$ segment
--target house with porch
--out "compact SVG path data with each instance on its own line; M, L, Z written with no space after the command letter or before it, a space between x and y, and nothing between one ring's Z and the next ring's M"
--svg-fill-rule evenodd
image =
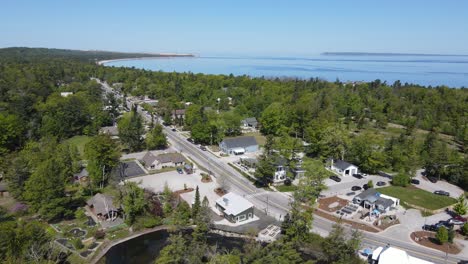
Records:
M257 129L259 124L256 118L254 117L248 117L250 118L246 118L242 120L241 121L241 128L244 130L248 130L253 131Z
M114 206L112 197L104 194L99 193L90 198L87 202L87 210L91 213L93 218L98 221L113 221L117 219L118 215L118 208Z
M152 154L149 150L141 160L141 163L143 163L145 168L151 170L159 170L163 168L170 167L175 167L182 166L185 162L185 158L182 154L178 153L166 153L160 154L156 156Z
M241 155L245 153L258 151L259 147L255 137L251 136L240 136L238 137L226 138L222 141L219 144L220 150L225 153L228 154Z
M357 195L353 198L353 203L358 204L365 208L371 210L369 211L377 210L381 213L388 212L392 207L394 208L400 204L400 199L396 198L379 193L377 189L370 188Z
M279 184L285 181L286 180L287 172L287 159L281 156L279 156L275 158L274 162L273 166L274 164L275 171L273 177L273 184Z
M215 206L217 210L221 212L225 219L233 223L237 223L245 221L254 218L254 205L244 198L236 194L232 193L228 193L217 200Z
M357 174L359 170L358 166L352 164L342 160L337 160L329 159L330 165L329 169L335 173L342 177L348 176L352 176L353 174Z

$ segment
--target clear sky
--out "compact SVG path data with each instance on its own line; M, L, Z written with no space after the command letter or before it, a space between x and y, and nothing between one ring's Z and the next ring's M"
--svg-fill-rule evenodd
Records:
M22 46L79 49L86 50L90 49L141 52L187 52L205 55L219 54L294 55L311 55L326 51L390 52L414 53L468 54L468 0L359 0L287 1L223 0L209 1L197 0L183 1L171 0L166 1L70 0L2 0L0 4L0 47Z

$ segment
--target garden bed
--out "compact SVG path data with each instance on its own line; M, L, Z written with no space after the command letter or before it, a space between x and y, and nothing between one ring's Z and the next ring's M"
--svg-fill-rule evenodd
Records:
M362 230L374 233L376 233L380 232L380 230L373 227L365 224L359 223L345 219L340 219L330 214L319 209L315 209L314 214L327 219L338 223L339 222L344 223L349 225L353 228Z
M442 245L438 244L435 237L435 233L434 232L424 231L418 231L411 233L411 235L410 236L412 240L420 245L434 249L451 254L458 254L462 251L461 250L456 244L446 243Z
M318 201L319 205L319 208L325 211L329 212L333 212L339 210L345 206L349 203L349 201L338 197L336 196L331 197L323 198Z

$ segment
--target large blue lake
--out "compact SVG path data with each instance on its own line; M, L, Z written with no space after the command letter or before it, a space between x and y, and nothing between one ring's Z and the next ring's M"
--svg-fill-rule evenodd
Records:
M395 55L319 55L307 57L264 57L220 56L184 57L174 58L157 58L134 60L121 60L104 63L108 66L134 67L143 69L168 72L187 72L211 74L226 74L274 77L320 78L331 81L338 79L342 81L371 81L379 79L390 84L397 80L405 82L423 85L445 85L456 88L468 87L468 56Z

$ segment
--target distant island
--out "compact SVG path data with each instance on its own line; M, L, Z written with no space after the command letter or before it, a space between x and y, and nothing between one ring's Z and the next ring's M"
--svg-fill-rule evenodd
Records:
M411 53L379 53L359 52L325 52L320 55L328 55L333 56L337 55L344 56L468 56L468 55L448 54L431 54Z

